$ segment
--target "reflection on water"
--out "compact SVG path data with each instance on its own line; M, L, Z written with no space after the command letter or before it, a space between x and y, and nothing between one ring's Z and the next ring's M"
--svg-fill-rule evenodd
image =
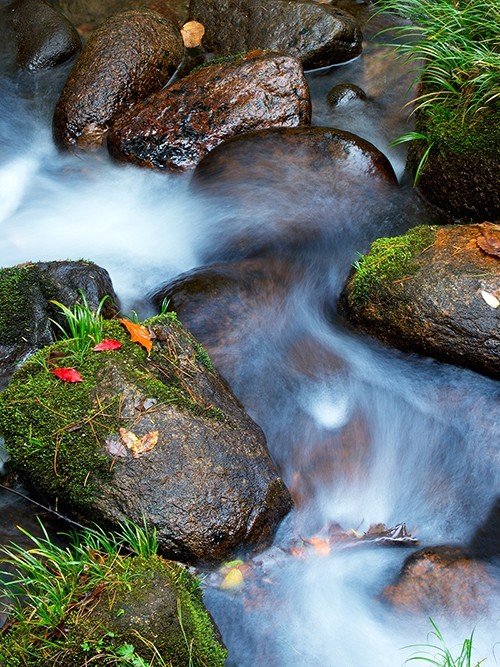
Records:
M215 363L252 416L264 429L271 452L298 505L280 529L276 544L288 543L294 536L310 535L332 522L363 531L373 522L405 523L422 544L469 543L486 520L499 492L498 384L473 372L385 348L375 341L348 331L335 317L335 300L358 250L365 251L372 239L436 218L405 189L381 201L367 201L354 181L342 200L328 200L328 192L308 194L304 209L309 212L292 245L279 199L263 205L260 193L241 217L230 201L208 200L191 190L188 176L174 177L111 165L104 153L84 158L59 155L49 136L51 111L65 73L13 74L4 44L0 100L0 266L29 261L85 257L107 268L125 308L145 315L152 311L146 296L176 275L209 261L229 260L227 248L235 247L235 258L245 257L239 239L260 236L251 273L243 262L233 270L232 317L221 326L221 317L204 322L204 341ZM242 667L324 665L330 667L397 667L411 654L400 647L425 640L429 626L426 618L407 617L392 611L379 600L380 591L395 577L408 551L404 549L352 549L303 561L290 558L269 566L269 580L258 583L254 598L208 589L206 598L231 653L227 665ZM400 178L405 154L387 148L387 141L405 129L406 119L398 112L408 80L394 62L388 66L369 45L365 57L344 67L309 75L317 124L337 126L358 133L386 152ZM451 645L467 636L475 625L480 657L489 657L498 634L497 612L462 623L453 618L437 618ZM362 86L374 100L334 113L325 106L326 92L334 83L347 80ZM0 542L11 539L15 523L32 528L31 506L0 494L3 509ZM295 188L301 192L308 174L299 174ZM310 226L330 216L333 224L318 224L312 235ZM274 218L281 220L277 229L267 226ZM270 234L273 246L263 249Z

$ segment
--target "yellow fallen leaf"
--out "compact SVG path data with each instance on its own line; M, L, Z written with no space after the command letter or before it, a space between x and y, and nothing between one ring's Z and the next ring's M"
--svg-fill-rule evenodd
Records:
M236 567L229 570L220 585L221 590L239 590L243 586L244 580L242 572Z
M158 431L148 432L139 439L134 433L123 428L119 428L119 432L123 442L132 452L133 458L137 459L152 449L157 444L158 438Z
M196 21L190 21L182 26L181 30L181 34L184 44L185 48L194 48L199 46L205 33L205 29L203 25Z
M480 293L484 301L491 307L495 309L499 307L500 306L500 302L498 298L494 295L488 292L482 290Z

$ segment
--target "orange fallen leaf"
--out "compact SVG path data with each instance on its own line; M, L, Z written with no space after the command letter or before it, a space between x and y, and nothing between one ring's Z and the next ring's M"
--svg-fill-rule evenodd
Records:
M143 346L147 350L148 354L151 352L152 346L152 342L151 337L147 328L140 324L132 322L133 321L123 318L119 320L125 327L129 333L131 338L132 342L136 342Z
M184 44L185 48L194 48L199 46L205 33L204 25L196 21L189 21L182 26L181 30L181 34Z
M315 552L320 555L325 556L329 555L330 551L330 545L327 541L317 537L312 537L307 542L312 545Z
M477 245L486 253L491 256L500 257L500 225L488 225L483 226L483 235L477 238Z
M147 452L154 448L158 440L158 431L148 432L139 439L134 433L123 428L119 428L119 432L123 442L132 452L134 460L142 456Z

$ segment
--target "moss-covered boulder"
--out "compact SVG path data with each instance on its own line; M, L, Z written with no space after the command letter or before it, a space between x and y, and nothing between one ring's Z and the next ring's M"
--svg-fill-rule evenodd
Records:
M127 518L139 524L144 516L148 527L156 527L162 553L181 561L220 560L241 546L266 545L279 522L291 507L291 499L269 456L262 432L244 411L221 376L214 369L205 351L179 324L174 315L165 315L146 322L152 346L149 355L143 345L133 342L120 322L104 322L104 337L123 343L121 349L75 355L64 340L44 349L18 369L7 389L0 396L0 429L17 470L47 497L85 520L93 519L114 527ZM64 382L51 372L57 367L72 367L81 374L82 382Z
M53 121L54 140L63 149L87 149L101 146L112 120L133 103L162 88L180 64L183 54L183 44L179 28L174 22L154 11L140 9L119 13L109 19L91 35L73 68L56 106Z
M379 239L373 243L368 254L357 262L340 299L339 310L353 325L396 347L430 355L442 360L467 366L494 377L500 377L500 259L496 253L500 245L500 225L479 225L452 225L441 227L415 227L402 236Z
M40 607L32 612L32 620L24 623L13 618L0 643L0 663L6 667L45 667L48 663L58 667L81 667L86 664L100 666L118 664L150 665L159 664L171 667L223 667L227 653L221 641L218 631L204 605L199 583L182 565L162 559L155 555L148 557L113 555L95 550L94 559L100 561L103 576L94 588L79 596L79 589L85 587L84 577L71 589L72 570L69 566L66 573L66 585L69 596L73 591L73 598L62 603L67 610L59 626L47 627L46 618L55 613L53 609L43 609L43 605L50 596L50 585L44 581L44 590L40 592ZM54 572L51 577L55 586L65 584ZM32 595L38 595L37 581L31 588ZM39 613L44 622L37 624L35 615ZM80 567L77 557L74 562L73 571ZM58 599L55 591L52 598ZM47 642L47 634L52 638Z
M104 305L103 314L109 318L116 313L118 301L107 271L91 262L81 261L42 262L7 268L0 268L0 387L7 382L19 362L37 349L54 341L50 319L59 320L62 324L60 311L50 300L55 300L69 307L81 299L81 290L85 294L90 308L96 309L101 299L106 295L110 297Z
M433 109L432 113L421 110L417 117L417 130L428 139L412 142L408 156L408 168L414 175L426 151L430 148L429 154L423 165L417 183L417 189L430 202L455 218L464 222L480 222L486 220L495 221L500 219L500 107L498 105L479 117L463 118L455 112L442 108Z

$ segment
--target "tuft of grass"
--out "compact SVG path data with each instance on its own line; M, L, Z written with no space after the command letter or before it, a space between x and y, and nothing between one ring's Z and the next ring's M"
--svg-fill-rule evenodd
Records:
M431 617L430 622L434 630L430 634L431 640L426 644L411 645L404 648L415 648L422 649L423 653L417 653L406 660L404 664L416 661L422 662L439 667L479 667L484 661L484 659L476 662L472 657L473 649L473 631L469 637L465 639L461 647L460 653L455 658L447 645L441 632ZM438 643L433 643L436 639Z
M500 3L496 0L378 0L379 11L397 13L411 22L389 28L380 33L390 33L398 39L390 44L400 56L416 66L420 80L420 93L414 101L417 109L432 109L443 104L454 109L465 120L476 114L486 113L500 103Z
M105 295L100 301L96 310L92 310L89 305L86 296L82 290L79 290L81 295L81 303L77 303L71 308L55 300L51 300L51 303L57 306L66 319L66 329L53 319L50 320L58 329L61 334L62 338L68 340L70 349L75 355L80 357L86 353L90 348L103 340L103 318L101 314L102 308L109 295Z

